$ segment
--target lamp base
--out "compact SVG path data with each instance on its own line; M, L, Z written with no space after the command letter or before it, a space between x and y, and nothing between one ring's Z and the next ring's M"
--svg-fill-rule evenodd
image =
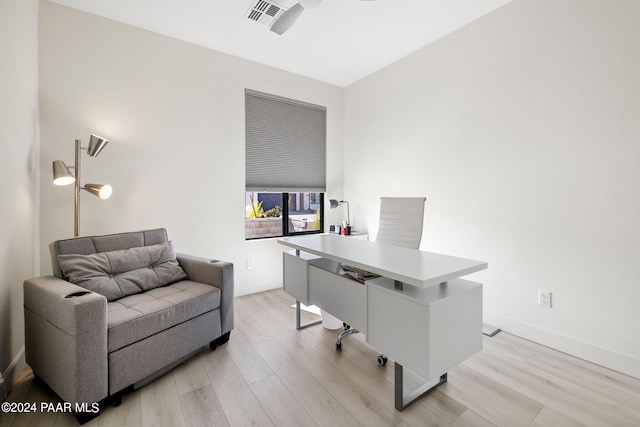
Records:
M484 323L483 324L483 335L487 336L492 337L502 330L494 326Z

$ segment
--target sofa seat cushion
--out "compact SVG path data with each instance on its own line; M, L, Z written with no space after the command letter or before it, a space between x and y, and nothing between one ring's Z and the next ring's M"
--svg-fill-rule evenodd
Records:
M124 297L116 301L108 303L107 325L108 331L108 352L114 351L191 319L212 310L220 307L220 290L216 287L196 282L187 280L157 288L141 293Z

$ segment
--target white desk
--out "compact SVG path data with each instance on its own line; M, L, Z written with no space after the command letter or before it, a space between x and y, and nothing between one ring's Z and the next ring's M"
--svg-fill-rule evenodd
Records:
M442 283L448 280L464 276L487 268L487 263L483 262L389 245L384 245L359 239L339 239L331 235L313 235L278 239L279 243L300 251L316 255L320 257L361 268L391 279L415 286L424 288Z
M284 291L305 304L314 304L365 334L367 344L396 361L395 409L402 410L447 380L447 371L482 349L482 285L458 278L487 268L487 263L478 261L376 243L357 239L346 239L330 235L316 235L278 239L279 243L295 250L283 253L283 285ZM378 274L378 278L368 280L363 284L340 274L340 263L346 264ZM427 381L419 387L408 393L404 391L403 371L404 367Z

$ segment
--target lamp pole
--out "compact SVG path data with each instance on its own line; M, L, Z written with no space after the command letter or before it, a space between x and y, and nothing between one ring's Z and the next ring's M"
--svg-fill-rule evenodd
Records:
M75 182L74 189L75 187L74 202L74 237L77 237L79 234L79 208L80 186L80 174L81 160L80 156L81 148L81 139L75 139Z
M348 218L347 221L347 225L350 225L350 212L349 203L348 201L344 201L341 203L346 203L347 207Z

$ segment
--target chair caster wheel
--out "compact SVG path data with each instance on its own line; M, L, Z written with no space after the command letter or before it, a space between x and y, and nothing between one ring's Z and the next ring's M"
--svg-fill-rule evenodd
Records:
M336 343L336 350L341 350L342 348L342 347L341 343Z
M379 355L377 359L379 365L382 366L386 365L387 363L387 357L383 355Z

